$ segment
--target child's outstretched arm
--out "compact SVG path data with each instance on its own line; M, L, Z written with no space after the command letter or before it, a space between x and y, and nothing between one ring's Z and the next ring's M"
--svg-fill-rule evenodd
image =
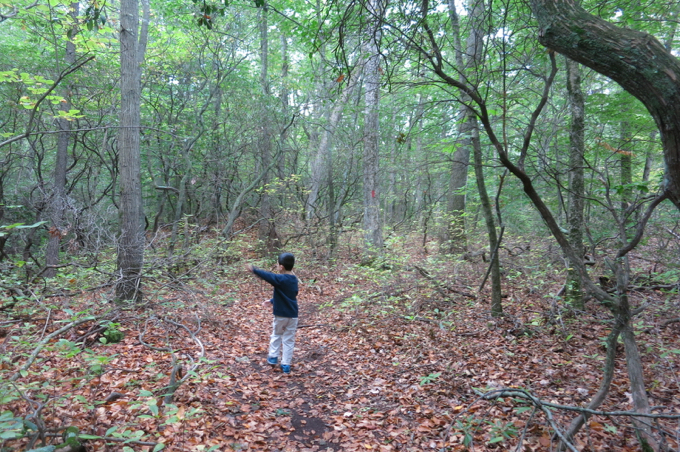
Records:
M266 300L262 302L262 306L267 307L271 307L272 303L271 300ZM246 267L246 269L250 272L254 274L254 266L251 264L247 264Z

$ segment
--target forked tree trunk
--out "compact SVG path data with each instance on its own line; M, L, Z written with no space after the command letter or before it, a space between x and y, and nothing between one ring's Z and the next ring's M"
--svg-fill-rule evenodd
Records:
M312 164L311 170L312 174L310 192L307 199L306 212L307 221L312 222L319 206L318 197L324 182L330 183L330 179L332 175L330 172L333 141L333 136L342 116L345 107L356 85L356 81L358 77L354 76L345 85L342 91L341 97L337 99L331 111L327 126L323 129L315 158ZM328 200L329 212L332 210L333 200Z
M501 282L500 267L498 254L498 238L493 213L484 178L482 152L479 134L479 130L476 117L470 116L467 120L473 122L471 129L474 166L476 179L480 200L482 210L487 230L491 260L490 264L491 274L492 297L491 302L491 312L493 316L499 316L503 313L501 297Z

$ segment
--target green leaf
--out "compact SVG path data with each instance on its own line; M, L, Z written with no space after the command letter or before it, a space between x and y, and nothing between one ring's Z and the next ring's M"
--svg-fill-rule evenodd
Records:
M84 439L88 440L101 439L102 437L97 435L85 434L80 434L78 435L79 439Z
M36 431L38 430L38 426L34 423L30 421L24 420L23 423L26 428L32 430Z
M165 445L162 443L158 443L154 448L152 451L153 452L157 452L165 448Z
M47 223L47 221L41 221L31 225L27 225L21 224L16 226L17 230L18 229L35 228L42 225Z

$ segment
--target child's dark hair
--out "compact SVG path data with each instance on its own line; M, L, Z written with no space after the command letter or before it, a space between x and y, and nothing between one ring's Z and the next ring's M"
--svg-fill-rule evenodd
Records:
M291 253L287 253L287 252L279 255L278 259L278 263L284 267L287 271L291 271L293 269L295 261L295 256Z

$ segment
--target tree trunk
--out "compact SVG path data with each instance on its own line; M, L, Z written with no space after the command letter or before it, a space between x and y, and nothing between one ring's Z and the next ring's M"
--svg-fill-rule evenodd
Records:
M175 209L175 213L168 250L168 254L172 255L175 249L179 226L182 219L187 198L187 186L190 180L192 172L192 165L190 157L190 153L194 140L192 140L191 144L185 145L182 150L182 155L184 166L184 173L179 184L179 192L177 196L177 200Z
M649 34L618 27L586 12L583 8L567 0L531 0L531 8L539 23L539 41L544 45L614 80L644 104L654 119L661 134L666 170L663 187L668 198L680 209L680 62L655 38Z
M367 57L364 68L365 96L363 173L364 211L363 225L365 237L365 249L368 257L382 253L383 243L378 187L379 161L379 105L380 75L378 46L381 20L382 16L382 8L380 0L370 0L366 5L372 26L369 26L367 39L364 45L364 51Z
M138 0L122 0L120 10L120 28L121 99L118 166L120 177L120 234L118 246L118 266L120 274L116 287L116 297L121 300L139 300L141 296L140 287L145 242L140 169L140 114L141 92L141 65L146 45L146 32L148 25L148 0L143 0L145 21L140 32L139 21L139 7Z
M655 120L661 134L667 171L663 183L664 193L649 206L648 213L666 196L680 209L680 79L680 62L651 35L617 27L588 13L577 5L565 0L531 0L531 7L540 24L539 39L541 43L611 78L642 102ZM621 325L632 395L636 410L645 413L649 412L649 403L646 395L642 373L642 365L630 324L630 309L628 305L626 273L618 259L614 264L616 268L618 298L616 304L612 306L617 322ZM646 426L636 420L641 446L657 447ZM636 238L620 249L618 255L622 257L639 241L640 232Z
M260 8L260 53L261 65L260 82L262 93L261 107L262 111L261 131L259 142L259 146L262 168L270 168L272 160L271 125L271 115L267 107L271 92L268 79L268 8L266 4ZM266 170L262 182L264 188L260 201L260 212L259 235L260 244L264 255L276 250L279 245L272 212L271 197L268 191L268 186L271 180L270 170Z
M621 192L621 202L622 220L625 222L624 213L632 201L633 192L629 184L632 184L632 147L631 142L630 123L625 120L620 123L621 131L620 129L621 137L620 136L621 145L619 150L620 166L620 184L623 186Z
M332 137L342 116L343 111L353 91L356 84L357 77L352 77L344 87L340 99L336 100L330 115L328 122L321 135L317 152L312 165L312 169L310 192L307 199L306 212L307 221L312 221L318 208L318 196L324 182L329 183L332 175L328 172L331 165L330 159L332 144ZM331 211L332 199L328 204Z
M492 290L491 311L493 316L500 316L503 312L501 300L501 281L499 259L498 254L498 238L492 209L485 183L484 177L481 145L479 137L479 130L476 117L472 116L467 119L473 123L471 129L474 165L476 179L482 210L486 225L489 241L489 248L491 255L491 278Z
M453 154L449 183L449 190L447 204L447 210L450 216L450 222L448 226L447 237L450 251L464 251L466 247L466 240L464 216L466 203L466 195L463 191L467 185L469 161L472 144L470 134L470 127L473 123L467 120L474 113L462 102L458 114L460 123L459 132L462 141ZM483 38L479 24L480 16L475 13L478 3L471 5L471 17L473 24L470 34L467 39L467 48L465 54L469 56L465 62L460 35L460 24L454 0L448 0L449 15L452 26L455 51L456 64L460 69L459 79L464 83L467 70L474 69L481 56ZM468 96L463 96L463 101L469 101Z
M53 191L50 206L51 224L46 252L46 269L43 274L46 277L55 277L57 269L53 266L58 265L61 240L63 236L63 219L66 207L66 179L68 152L71 132L71 121L62 118L58 120L59 130L55 166ZM68 66L75 64L76 50L75 44L72 40L77 32L75 24L71 29L71 35L66 44L64 63ZM66 102L61 105L60 109L67 112L71 109L70 92L74 87L68 84L64 97ZM79 3L75 2L70 5L71 10L70 14L74 21L78 18Z
M585 106L583 93L581 89L579 64L566 58L568 99L571 113L571 122L569 139L570 143L569 174L569 188L567 217L569 228L569 240L577 257L582 259L584 255L583 237L584 185L584 134ZM565 294L566 301L579 310L585 309L581 277L574 264L567 259L568 263L567 278Z

